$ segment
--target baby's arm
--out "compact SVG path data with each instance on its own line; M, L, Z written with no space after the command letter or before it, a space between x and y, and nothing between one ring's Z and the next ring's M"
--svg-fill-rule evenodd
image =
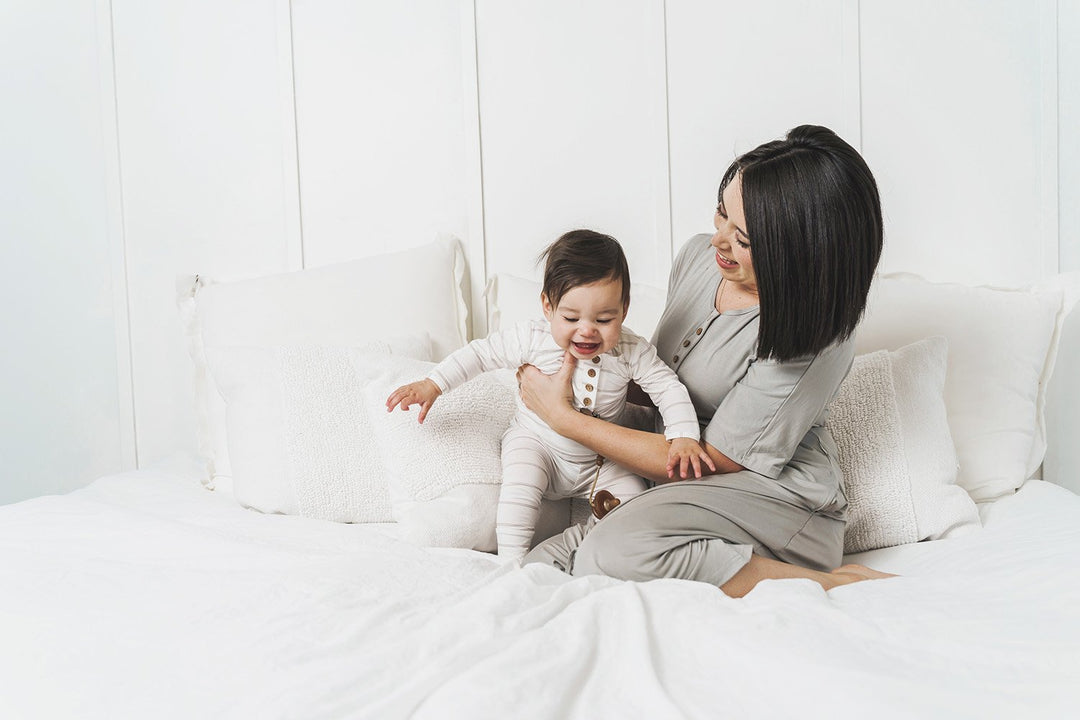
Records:
M495 332L484 338L474 340L451 354L432 369L429 376L443 391L447 391L485 372L503 368L515 369L525 362L531 353L530 346L535 337L530 323L518 323L504 330Z
M420 411L417 422L422 423L435 400L441 395L442 391L436 383L427 377L426 379L408 384L398 388L390 394L386 402L387 412L392 411L395 406L405 411L409 410L412 405L420 404Z
M418 422L423 423L432 404L443 393L486 371L507 367L516 367L521 364L532 335L529 324L518 324L505 331L493 333L486 338L475 340L454 352L433 368L426 379L400 387L391 394L385 403L389 413L395 406L407 411L414 403L421 406Z
M676 438L670 441L667 465L667 471L668 477L674 479L677 470L680 478L685 480L688 476L688 471L692 468L695 478L700 479L702 475L702 461L706 464L713 473L717 470L711 458L702 446L699 441L688 438Z

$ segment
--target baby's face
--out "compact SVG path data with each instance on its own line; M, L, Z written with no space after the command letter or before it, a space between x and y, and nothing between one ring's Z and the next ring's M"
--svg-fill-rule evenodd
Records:
M617 344L627 309L622 304L622 285L620 280L605 279L586 285L575 287L564 294L557 307L553 307L545 295L542 299L544 313L550 323L552 335L559 347L569 351L579 360L590 359L610 350Z

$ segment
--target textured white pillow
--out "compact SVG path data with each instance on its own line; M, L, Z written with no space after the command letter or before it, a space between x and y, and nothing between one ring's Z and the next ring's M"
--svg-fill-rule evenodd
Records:
M955 483L957 463L942 394L946 375L947 341L940 337L932 337L893 352L879 351L857 357L831 406L827 425L836 442L849 505L847 529L845 535L845 554L945 537L980 525L975 502Z
M542 283L506 274L498 274L489 281L485 292L488 308L489 325L492 332L520 321L538 318L542 315L540 298ZM631 302L625 325L641 337L650 338L664 310L667 295L664 290L631 282Z
M393 341L395 353L439 359L466 343L465 258L456 238L443 238L413 249L317 268L233 282L214 282L204 277L178 280L178 302L195 370L200 449L209 461L209 483L227 487L231 478L224 403L206 368L206 352L218 348L314 345L329 346L363 346L407 333L411 339L427 333L429 345L417 345L400 339Z
M856 349L859 354L884 349L891 350L935 334L948 339L949 357L944 394L949 423L959 460L958 483L977 501L989 501L1013 491L1037 472L1045 453L1044 390L1053 368L1060 328L1067 310L1059 277L1037 288L1010 290L929 282L913 275L900 274L877 277L872 287L867 312L856 334Z
M501 373L484 374L438 397L422 426L417 421L417 410L386 412L385 400L396 386L424 378L435 363L399 359L393 362L383 358L381 371L365 386L365 405L371 415L374 434L387 474L394 517L401 538L422 546L461 547L485 551L496 551L495 522L502 472L500 442L515 412L514 388Z
M243 506L269 513L295 514L340 522L388 522L393 520L387 480L369 413L364 410L364 388L387 364L409 360L390 353L390 349L305 346L271 347L210 347L206 352L209 367L226 403L227 438L234 496Z

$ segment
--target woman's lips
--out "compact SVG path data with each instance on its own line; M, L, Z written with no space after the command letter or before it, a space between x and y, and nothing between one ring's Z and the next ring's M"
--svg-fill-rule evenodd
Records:
M718 265L722 268L727 269L732 269L738 267L738 263L728 259L723 256L718 252L716 252L716 261Z

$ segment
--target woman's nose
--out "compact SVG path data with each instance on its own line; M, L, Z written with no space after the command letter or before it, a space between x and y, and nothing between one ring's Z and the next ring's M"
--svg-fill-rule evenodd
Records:
M725 249L730 248L732 232L727 227L722 225L713 235L711 243L716 249Z

